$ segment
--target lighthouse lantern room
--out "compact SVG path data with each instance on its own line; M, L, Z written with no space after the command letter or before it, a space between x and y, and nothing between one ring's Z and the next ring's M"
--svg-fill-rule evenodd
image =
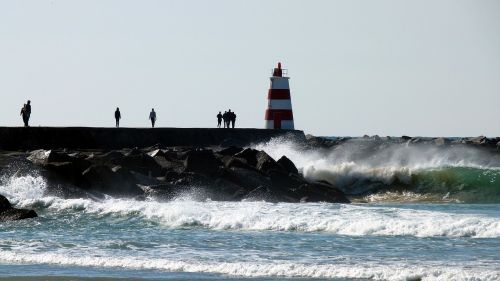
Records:
M289 84L289 78L287 75L286 69L282 69L281 63L278 63L277 68L273 69L270 79L270 88L268 92L268 107L265 114L266 129L281 129L294 130L294 125L292 108Z

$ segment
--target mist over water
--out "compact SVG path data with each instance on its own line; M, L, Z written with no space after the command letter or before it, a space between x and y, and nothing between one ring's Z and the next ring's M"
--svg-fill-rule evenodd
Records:
M370 152L369 148L354 152L359 143L350 143L328 150L309 150L296 143L278 139L255 147L264 150L276 159L284 155L292 159L310 180L326 180L353 194L376 190L368 195L359 195L360 200L373 203L361 204L234 202L198 201L187 193L167 203L149 198L141 201L107 196L100 200L84 198L66 199L47 193L47 182L37 171L5 174L0 181L0 192L18 207L34 208L41 217L24 221L0 223L0 276L55 276L124 277L187 280L197 279L234 280L249 278L253 280L270 280L284 278L352 280L500 280L500 204L467 204L462 202L498 202L491 198L498 189L498 158L480 150L458 149L441 150L428 147L411 147L389 146L384 149ZM483 189L490 198L480 195Z

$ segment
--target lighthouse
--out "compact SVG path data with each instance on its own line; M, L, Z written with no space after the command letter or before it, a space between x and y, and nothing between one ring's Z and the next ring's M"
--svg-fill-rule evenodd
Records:
M289 83L289 78L286 74L286 70L281 67L280 61L275 69L272 71L272 75L270 78L270 88L268 92L268 107L265 114L265 129L281 129L294 130L294 125Z

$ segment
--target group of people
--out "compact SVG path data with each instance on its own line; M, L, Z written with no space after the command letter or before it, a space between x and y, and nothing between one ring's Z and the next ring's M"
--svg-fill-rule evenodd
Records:
M29 100L24 104L21 110L20 116L21 114L23 121L25 127L29 127L29 121L31 113L31 101Z
M224 112L224 114L223 115L220 111L217 115L218 124L217 127L220 128L222 124L222 121L224 121L224 128L234 128L235 126L236 118L236 114L229 109L228 111Z
M156 113L153 107L150 113L149 118L149 119L151 122L152 128L156 127L155 126L155 123L157 118ZM115 117L116 125L117 129L119 127L119 123L121 118L121 113L119 108L117 107L115 111Z
M223 124L224 128L235 128L236 114L229 109L229 110L223 113L219 112L217 116L218 123L217 127L220 128L223 120ZM29 99L26 104L24 104L21 110L21 114L25 128L29 126L29 121L31 113L31 102ZM157 119L157 115L153 107L149 115L149 119L153 128L155 127L155 123ZM120 124L121 114L119 107L117 107L114 114L116 123L116 127L118 128Z

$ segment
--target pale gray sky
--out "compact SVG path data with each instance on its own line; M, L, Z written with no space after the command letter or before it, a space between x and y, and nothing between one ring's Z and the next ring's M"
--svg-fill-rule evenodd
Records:
M113 112L117 105L122 109L122 126L148 126L149 111L153 106L158 113L158 126L195 127L214 127L218 111L230 108L238 114L237 126L263 128L270 69L280 60L289 71L296 128L318 135L398 135L455 136L475 135L500 136L500 0L364 1L355 0L335 1L242 1L230 0L194 1L190 0L168 1L68 1L54 0L18 1L0 1L0 126L17 126L22 124L19 112L24 101L31 98L33 107L32 124L55 126L114 126Z

